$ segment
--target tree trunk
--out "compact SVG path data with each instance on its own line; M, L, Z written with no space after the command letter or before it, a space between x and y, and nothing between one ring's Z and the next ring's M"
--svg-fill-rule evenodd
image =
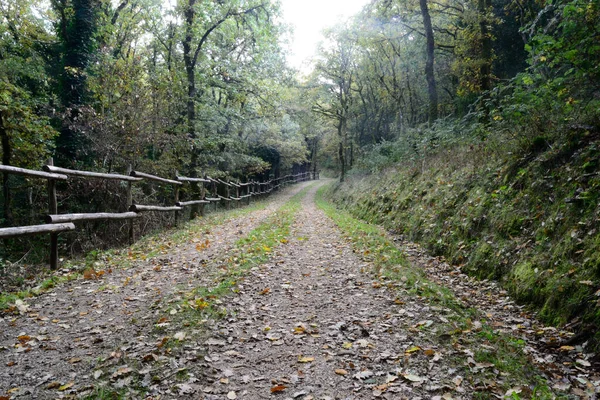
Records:
M184 58L188 90L186 105L187 129L188 139L190 142L191 154L188 175L191 177L197 177L198 159L199 157L196 142L197 137L195 129L196 116L195 103L196 92L195 69L196 65L192 48L192 41L194 36L193 27L195 16L195 12L194 7L196 0L188 0L188 8L184 11L186 35L183 42ZM194 200L199 200L200 188L198 183L192 183L191 187ZM195 218L199 213L199 206L194 204L191 208L191 219Z
M479 21L482 44L482 55L481 53L482 62L480 67L481 81L481 91L489 91L491 88L491 68L492 48L492 44L488 27L488 20L487 16L488 10L491 5L491 0L479 0L478 3L480 23Z
M3 196L4 200L3 209L3 217L7 226L11 226L13 219L11 209L11 195L9 183L9 175L6 171L3 175ZM9 137L4 125L4 119L1 109L0 112L0 135L2 147L2 165L10 165L11 156L12 150Z
M345 122L343 119L339 121L338 126L339 145L338 154L340 165L340 182L344 182L346 174L345 146Z
M428 86L429 104L429 113L428 117L430 123L434 121L438 118L438 97L434 72L434 51L435 43L431 19L428 8L427 0L420 0L420 6L423 19L423 23L426 36L426 53L427 57L425 69L425 73Z

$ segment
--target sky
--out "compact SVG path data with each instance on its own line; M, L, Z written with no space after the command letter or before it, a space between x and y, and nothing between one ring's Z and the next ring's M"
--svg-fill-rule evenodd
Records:
M282 0L283 18L286 23L293 26L294 30L290 52L288 56L288 64L293 67L303 72L308 72L310 68L306 61L314 55L318 44L322 39L321 31L326 27L334 25L340 18L345 19L359 12L363 6L367 4L370 0Z

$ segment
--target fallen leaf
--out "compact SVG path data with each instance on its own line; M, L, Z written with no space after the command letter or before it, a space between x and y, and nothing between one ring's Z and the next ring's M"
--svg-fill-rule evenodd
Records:
M341 375L344 376L348 374L348 371L347 371L343 369L336 369L335 372L337 375Z
M309 363L314 361L316 359L313 357L302 357L302 356L298 358L298 362L301 363Z
M259 293L260 295L264 295L268 294L271 290L271 289L267 287L267 288L264 289L260 292Z
M59 391L65 391L74 386L74 381L68 383L64 385L63 385L58 388Z
M425 380L425 378L412 374L403 374L402 376L407 380L411 381L412 382L421 382Z
M423 349L420 348L422 347L417 346L413 346L405 351L406 354L409 354L417 352Z
M353 345L352 343L348 342L344 343L343 343L342 347L345 349L351 349Z
M179 341L180 341L184 340L186 337L186 333L184 332L177 332L173 337Z
M288 388L287 387L283 385L279 385L275 386L270 389L271 391L271 393L276 393L284 391Z
M424 350L424 354L427 356L432 357L435 355L435 351L431 349L426 349L428 350Z
M30 307L30 306L23 301L24 300L17 299L15 302L15 306L18 310L20 314L24 314L28 312Z
M577 358L576 363L581 365L585 367L591 367L591 363L588 361L582 359L578 359Z
M161 348L168 342L169 338L167 337L163 337L163 339L156 344L156 347L160 349Z
M371 371L369 370L365 370L360 372L354 375L355 380L356 379L363 380L369 378L375 374Z
M227 397L229 400L233 400L237 399L237 395L236 394L234 391L230 391L227 395Z
M18 340L22 343L25 343L31 340L32 338L30 336L26 335L20 335L22 336L18 336Z
M60 382L55 382L57 381L49 383L46 387L46 389L55 389L60 387L61 386Z

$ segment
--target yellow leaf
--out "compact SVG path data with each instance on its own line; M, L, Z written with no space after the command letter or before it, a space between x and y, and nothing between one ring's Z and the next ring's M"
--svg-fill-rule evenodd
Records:
M423 350L418 346L413 346L405 351L406 354L409 354L417 352L421 350Z
M348 342L345 343L341 346L345 349L351 349L353 345L352 343Z
M304 357L300 356L298 359L298 362L301 363L309 363L314 361L316 359L313 357Z
M341 375L344 376L348 374L348 371L347 371L343 369L336 369L335 372L337 375Z
M64 385L63 385L58 388L59 391L64 391L74 386L74 381L68 383Z

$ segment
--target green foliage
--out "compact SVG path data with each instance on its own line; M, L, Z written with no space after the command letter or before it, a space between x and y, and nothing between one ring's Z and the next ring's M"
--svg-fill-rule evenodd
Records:
M25 0L9 4L1 1L0 32L0 135L6 139L7 149L4 144L0 150L4 163L27 168L38 168L48 155L53 146L53 139L58 133L51 127L49 117L51 110L47 103L51 99L50 93L49 77L45 70L45 50L39 43L50 39L44 28L44 23L32 10L33 4Z

